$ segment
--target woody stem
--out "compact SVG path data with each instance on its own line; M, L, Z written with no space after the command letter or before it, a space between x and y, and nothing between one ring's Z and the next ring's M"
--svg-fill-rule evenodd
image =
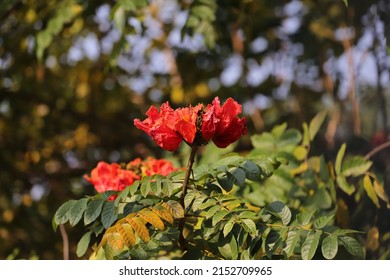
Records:
M191 148L191 151L187 166L185 175L182 188L181 201L181 205L185 210L185 202L184 204L185 197L187 193L189 179L192 171L192 167L195 160L195 158L198 146L194 144ZM179 241L180 248L181 248L183 252L186 248L185 239L183 233L185 222L185 217L184 217L180 220L179 225L179 230L180 234Z

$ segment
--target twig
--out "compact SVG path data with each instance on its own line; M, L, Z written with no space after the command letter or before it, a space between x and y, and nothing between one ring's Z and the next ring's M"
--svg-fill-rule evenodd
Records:
M184 202L188 187L189 178L192 171L192 167L195 160L195 158L198 146L197 145L193 145L191 149L191 152L190 157L188 162L184 179L182 188L181 201L181 205L185 210L185 204ZM186 250L186 244L185 239L183 234L185 222L185 217L180 220L179 225L179 229L180 235L179 240L179 244L182 251Z
M390 141L388 141L376 147L368 153L365 155L365 159L369 159L374 155L383 150L390 147Z
M60 224L59 226L62 239L63 239L63 259L65 260L69 260L69 241L67 233L63 224Z

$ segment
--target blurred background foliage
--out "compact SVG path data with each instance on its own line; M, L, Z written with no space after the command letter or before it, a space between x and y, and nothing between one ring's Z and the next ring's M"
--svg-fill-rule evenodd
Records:
M299 128L320 111L326 108L330 114L311 148L316 154L323 154L326 159L334 159L342 142L347 142L347 153L363 155L387 141L389 131L390 59L389 55L390 3L386 0L349 1L327 0L314 1L296 0L291 1L239 0L220 1L206 0L181 1L171 0L120 0L116 1L56 0L8 0L0 2L0 258L63 259L63 239L68 235L71 258L75 258L75 247L82 233L78 227L61 233L52 231L51 220L56 209L67 200L94 193L94 189L81 178L100 161L123 162L150 155L158 157L171 156L163 154L146 135L133 127L133 118L142 118L150 105L169 101L175 106L211 101L217 95L223 99L231 96L240 102L248 119L249 134L236 149L243 151L251 149L249 135L271 130L275 125L287 122L290 128ZM339 204L351 218L345 226L367 232L365 243L369 259L390 258L390 215L386 205L378 209L371 202L345 197ZM372 156L374 166L384 184L386 192L390 194L390 153L383 150ZM173 154L176 164L181 165L182 153Z

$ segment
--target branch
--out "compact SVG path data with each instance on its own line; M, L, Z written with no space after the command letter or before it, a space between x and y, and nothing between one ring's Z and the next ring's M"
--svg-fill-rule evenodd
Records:
M374 155L383 150L390 147L390 141L388 141L376 147L368 153L365 155L365 159L369 159Z
M67 233L63 224L60 224L59 227L60 227L60 231L63 241L63 256L64 260L69 260L69 242Z

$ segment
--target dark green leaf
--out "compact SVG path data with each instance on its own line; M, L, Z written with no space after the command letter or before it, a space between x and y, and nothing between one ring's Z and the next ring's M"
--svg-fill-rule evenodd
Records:
M104 204L102 213L101 218L102 223L104 227L106 229L111 226L118 216L114 203L114 201L109 201Z
M248 179L253 181L257 181L261 179L260 172L260 168L253 162L249 160L246 160L242 166L242 167L245 171L245 174Z
M235 179L231 177L231 175L229 179L225 174L224 176L216 178L219 184L224 190L228 192L232 190L234 182L233 184L233 180Z
M301 253L302 257L304 260L308 260L312 259L316 252L322 232L321 230L317 230L315 231L309 231L307 236L303 244L302 243Z
M230 260L236 260L238 257L238 248L236 240L233 234L230 234L226 237L221 239L218 243L218 249L219 251L225 259Z
M56 212L53 218L53 228L56 229L58 225L66 223L69 219L69 211L76 202L76 200L69 200L69 201L61 205L60 207Z
M76 255L79 257L82 257L86 252L88 248L90 241L92 232L86 232L79 241L77 245Z
M90 199L86 198L82 198L74 203L72 207L69 211L69 222L71 226L75 226L81 219L87 206L88 200Z
M288 225L291 220L291 212L289 208L282 202L278 201L274 201L276 202L273 202L266 207L267 211L274 215L278 217L282 220L283 225Z
M327 259L332 259L337 255L338 249L338 239L336 235L330 235L323 240L321 248L323 256Z
M234 178L234 183L239 186L242 187L245 185L245 181L246 175L245 171L241 168L237 168L232 171L233 172L227 173L229 179L229 175L231 174Z
M100 199L96 200L91 200L88 204L86 210L84 214L84 225L87 225L95 221L100 214L102 209L103 203L104 205L104 200Z
M364 257L364 253L361 244L355 239L351 237L347 236L340 236L338 237L341 242L341 243L351 255L352 255L359 258L359 259L363 259Z

